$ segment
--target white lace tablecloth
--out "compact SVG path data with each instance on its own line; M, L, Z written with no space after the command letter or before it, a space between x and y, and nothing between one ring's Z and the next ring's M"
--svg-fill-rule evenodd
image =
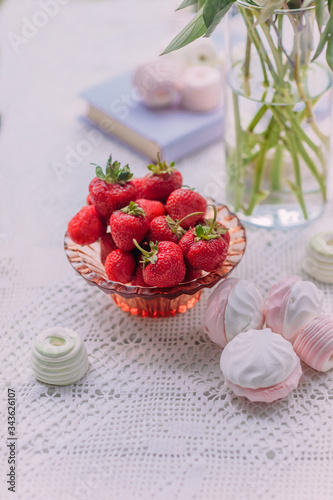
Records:
M143 174L146 160L77 120L85 108L77 95L81 90L128 69L159 51L163 37L169 38L185 22L181 14L172 14L178 2L163 0L55 1L53 15L40 15L42 1L6 0L0 9L0 108L2 116L0 139L0 207L0 312L1 316L0 361L1 402L0 407L0 497L27 500L145 500L149 499L260 500L331 500L333 493L333 435L332 422L333 372L321 375L306 367L298 389L273 405L253 404L234 396L225 386L219 367L220 349L203 335L202 322L208 292L192 310L175 318L155 320L130 317L115 306L110 297L89 286L71 269L63 252L63 236L68 221L84 202L93 169L89 162L104 164L110 151L122 162L129 162L137 176ZM306 243L312 234L332 225L333 206L331 201L321 219L307 227L287 232L267 231L248 228L248 250L234 276L254 280L264 295L281 276L293 273L303 275L300 265ZM78 330L85 342L91 365L88 373L76 386L52 387L35 382L30 365L31 342L41 330L58 324ZM221 200L223 189L223 146L221 142L178 163L186 183ZM7 492L7 388L15 389L17 401L17 493ZM325 310L333 311L333 286L317 284L325 294ZM40 25L36 31L31 28L31 20Z

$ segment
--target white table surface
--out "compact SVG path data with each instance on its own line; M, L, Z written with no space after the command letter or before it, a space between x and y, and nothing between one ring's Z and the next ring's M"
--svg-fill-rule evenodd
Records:
M247 500L272 499L327 500L333 497L333 448L332 423L333 373L319 374L306 367L299 387L286 398L271 405L253 404L237 398L225 387L219 368L220 349L205 338L201 327L208 292L191 311L171 319L155 320L130 317L115 307L110 298L85 284L69 265L63 251L63 236L68 220L83 205L93 170L89 162L104 164L109 153L124 163L129 162L136 175L144 174L146 160L101 134L93 145L91 128L78 120L85 107L77 95L81 90L128 69L153 56L160 50L163 38L167 39L185 23L184 15L172 13L178 2L163 0L74 0L63 3L53 17L39 17L42 27L29 32L28 24L41 10L42 0L6 0L0 9L0 108L2 116L0 139L0 370L1 397L0 410L0 498L77 500L186 499ZM248 228L248 250L234 276L254 280L264 295L281 276L293 273L303 275L300 265L306 243L315 232L332 226L333 206L330 200L324 215L317 221L303 228L287 232L269 231ZM91 365L89 372L78 384L68 387L47 387L35 381L30 366L31 343L40 330L58 324L77 330L85 341ZM221 142L178 163L185 182L221 200L223 191L223 146ZM17 390L17 494L7 492L6 397L8 387ZM333 286L316 283L325 292L325 311L333 311ZM66 154L72 150L81 151L75 165L66 163Z

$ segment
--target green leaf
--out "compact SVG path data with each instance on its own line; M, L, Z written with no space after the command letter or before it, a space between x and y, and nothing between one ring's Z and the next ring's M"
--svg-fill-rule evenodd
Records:
M333 31L333 14L332 12L328 21L325 29L321 35L320 41L317 48L312 60L313 61L318 58L324 48L325 44L328 43L332 43Z
M204 230L202 226L201 225L197 225L199 226L196 226L195 231L196 236L200 238L204 236Z
M221 21L225 15L235 2L235 0L206 0L203 11L203 16L205 24L207 28L205 35L207 37L211 35Z
M255 24L254 23L254 27L258 25L263 24L275 11L279 9L283 6L284 0L266 0L260 3L263 7L257 20Z
M128 206L122 208L121 211L126 214L134 216L146 216L146 214L144 210L136 203L133 201L131 201Z
M190 22L170 43L167 47L162 54L163 55L179 49L187 45L195 40L200 37L204 35L207 29L203 17L203 6Z
M198 4L198 0L183 0L183 1L180 6L176 9L177 11L183 9L192 5Z
M325 5L323 1L324 0L315 0L316 18L319 30L321 32L322 27L324 23L325 13Z
M326 59L329 66L332 71L333 69L333 37L331 36L328 41L327 44Z
M158 175L163 174L170 174L175 170L174 168L175 164L176 163L172 162L168 165L166 161L163 162L161 161L159 153L157 153L157 164L151 164L147 166L148 170L150 170L152 176L152 174L154 174Z
M99 166L97 166L96 169L96 175L99 179L104 180L105 178L105 176L101 167Z
M105 175L101 167L93 163L91 164L96 166L96 176L100 179L110 184L115 183L124 184L130 180L133 176L130 170L129 165L127 165L122 168L120 163L116 161L112 163L112 159L110 154L107 164L106 169Z

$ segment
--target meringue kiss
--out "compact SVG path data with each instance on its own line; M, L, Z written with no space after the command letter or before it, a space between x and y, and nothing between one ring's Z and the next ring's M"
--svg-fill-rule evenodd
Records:
M246 280L239 280L232 278L228 278L218 285L208 299L204 323L204 331L210 338L214 342L223 347L237 335L242 332L252 329L260 329L264 326L265 314L264 301L260 292L254 284Z
M294 275L290 275L272 287L269 293L269 296L266 302L266 325L274 332L282 334L284 338L292 343L296 340L297 336L304 327L315 318L321 314L323 306L324 295L311 281L304 281L299 277Z
M262 330L250 330L239 334L226 346L221 355L220 367L225 379L226 385L231 388L236 395L246 397L252 401L272 402L285 396L297 386L302 373L300 361L291 344L278 334L273 333L270 329L266 328Z

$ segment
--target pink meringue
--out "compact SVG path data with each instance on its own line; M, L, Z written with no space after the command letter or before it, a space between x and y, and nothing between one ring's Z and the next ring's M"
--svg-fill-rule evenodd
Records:
M312 368L318 371L325 372L333 368L333 319L325 315L320 315L309 323L299 334L293 346L295 351L302 361L303 361Z
M225 379L226 385L232 389L236 395L246 397L252 401L271 402L286 396L292 390L296 388L302 373L300 361L291 344L280 335L272 332L269 328L262 330L251 330L241 333L228 343L221 355L220 367Z
M155 61L152 61L137 68L133 78L134 85L139 92L143 102L147 107L154 108L162 108L177 105L181 97L179 81L181 72L181 68L177 61L168 58L164 60L159 59Z
M245 388L238 386L234 384L228 380L225 381L227 386L234 392L236 396L246 397L248 399L252 402L263 402L270 403L286 396L293 390L298 386L299 381L302 374L302 370L300 364L297 364L295 368L288 378L281 383L268 388L253 389Z
M266 302L266 325L274 332L279 333L287 340L293 343L302 329L313 319L322 313L323 303L324 298L322 293L311 281L304 281L299 277L294 275L290 275L272 287L269 293L269 296Z
M228 278L218 285L208 299L204 323L204 331L210 338L214 342L223 347L239 333L253 328L258 329L263 327L265 319L264 301L259 291L254 284L246 280L240 280L232 278Z

